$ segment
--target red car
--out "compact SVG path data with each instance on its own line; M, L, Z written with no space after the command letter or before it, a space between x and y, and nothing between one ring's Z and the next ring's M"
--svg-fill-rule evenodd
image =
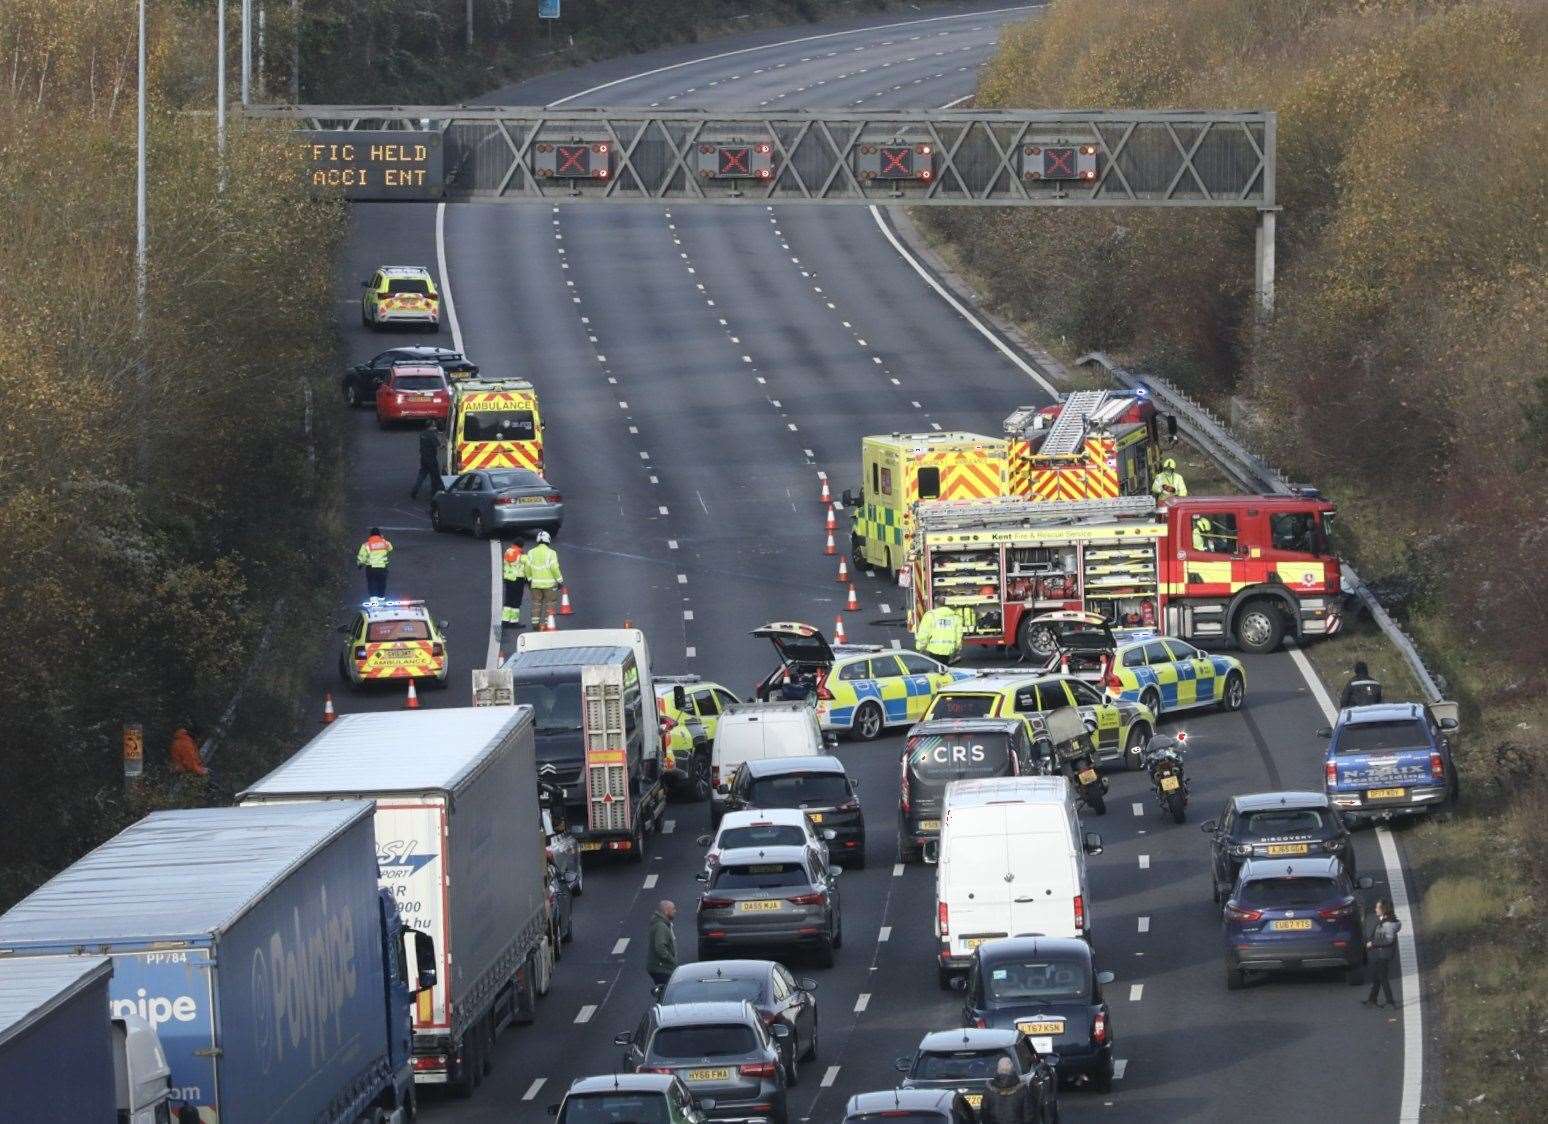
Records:
M443 372L438 365L402 364L394 366L378 387L376 394L376 411L379 424L384 428L397 423L431 418L444 423L448 416L451 390Z

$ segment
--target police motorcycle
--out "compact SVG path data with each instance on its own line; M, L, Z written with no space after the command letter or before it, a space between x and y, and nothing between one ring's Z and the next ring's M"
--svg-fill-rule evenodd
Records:
M1185 752L1186 734L1179 733L1176 737L1157 735L1150 738L1143 753L1142 762L1149 774L1152 786L1162 810L1169 813L1177 824L1184 824L1190 786L1184 771L1183 759Z
M1082 803L1095 815L1105 815L1108 783L1098 772L1091 732L1077 709L1065 707L1046 712L1035 723L1034 757L1038 773L1045 775L1064 775Z

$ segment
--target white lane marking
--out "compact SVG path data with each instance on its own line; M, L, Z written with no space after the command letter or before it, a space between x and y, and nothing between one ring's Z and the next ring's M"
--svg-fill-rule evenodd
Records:
M878 609L884 614L890 614L892 611L888 603L879 603Z
M891 925L885 925L880 928L878 936L878 943L882 943L889 940L892 929Z
M678 584L687 584L688 580L688 576L684 573L679 573L676 575Z
M693 646L687 646L685 650L685 656L688 658L696 658L696 648Z
M450 285L445 246L444 225L446 206L443 201L437 207L435 230L437 261L442 301L444 305L454 347L459 352L464 352L462 336Z
M1131 804L1133 815L1137 817L1143 816L1144 812L1144 807L1142 803L1138 802Z
M675 820L665 820L662 825L661 834L665 835L672 834L675 830L676 824Z
M857 998L853 1009L856 1014L866 1011L872 993L860 993Z
M678 541L674 539L670 539L666 541L670 550L678 550L679 546Z
M1130 986L1129 1001L1134 1002L1141 1001L1143 994L1144 984L1134 984Z
M1146 933L1150 931L1150 922L1151 920L1149 916L1140 916L1138 919L1138 933Z
M1138 864L1140 869L1149 869L1150 865L1150 856L1147 854L1140 854L1138 857Z
M820 1082L820 1086L824 1088L833 1087L841 1068L839 1065L831 1065L826 1070Z
M1114 1064L1114 1079L1122 1079L1125 1075L1127 1064L1127 1059L1115 1059Z
M902 877L905 867L903 863L895 863L892 873L893 877Z
M629 945L631 938L627 937L619 937L611 949L611 955L617 956L623 954Z
M596 1005L592 1004L588 1004L581 1007L574 1020L574 1024L583 1024L588 1023L595 1013L597 1009Z
M683 610L683 621L690 621L694 620L694 615L693 610Z
M498 667L501 641L503 594L501 544L498 537L490 537L489 544L490 570L490 619L488 643L486 653L485 667L492 669Z
M643 889L649 890L655 887L659 879L659 875L655 874L650 874L645 876L643 885Z
M545 1085L547 1078L541 1077L533 1080L528 1087L520 1099L527 1102L533 1101L540 1089Z
M1391 900L1396 918L1403 924L1399 932L1399 961L1404 1047L1402 1089L1398 1120L1403 1124L1420 1121L1423 1072L1423 1016L1415 932L1416 922L1411 910L1402 862L1390 830L1385 827L1377 827L1376 835L1387 879L1386 896ZM1300 648L1292 647L1288 651L1330 726L1337 722L1337 709Z
M1024 10L1041 5L1023 4L979 12L940 16L903 21L897 24L881 25L802 37L714 54L687 60L622 77L582 90L549 103L550 109L596 92L629 82L694 65L786 46L900 27ZM787 63L777 63L773 69L785 68Z

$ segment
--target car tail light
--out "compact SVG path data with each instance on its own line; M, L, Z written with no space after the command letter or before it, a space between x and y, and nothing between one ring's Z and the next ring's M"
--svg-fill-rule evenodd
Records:
M1318 917L1325 921L1335 921L1353 916L1354 910L1354 900L1348 900L1337 906L1325 908L1317 910Z
M1325 761L1325 784L1330 787L1336 786L1337 782L1337 774L1335 762L1331 760Z
M1429 758L1430 772L1433 779L1440 781L1445 779L1445 772L1444 763L1441 754L1437 751L1432 751Z
M734 903L732 899L719 897L711 897L707 896L700 899L700 908L717 909L724 909L731 908Z
M775 1076L776 1066L774 1062L744 1063L738 1066L738 1075L745 1077L771 1078Z
M1073 905L1074 927L1078 930L1084 930L1086 926L1085 908L1083 899L1083 895L1075 895L1073 899Z
M1105 1043L1107 1036L1107 1015L1105 1011L1098 1011L1094 1016L1091 1035L1092 1042L1098 1044Z
M911 794L908 756L905 754L900 763L900 808L905 815L911 811Z
M433 657L440 657L444 655L444 645L440 642L432 642L431 653Z
M828 900L825 892L815 892L790 897L786 899L792 904L802 906L825 906Z
M718 765L712 765L711 770L711 783L713 787L719 787L721 782L720 779L720 769Z
M551 492L547 498L548 502L553 503L558 503L562 502L563 498L562 494L557 492Z
M1229 920L1240 922L1256 922L1262 918L1264 912L1254 909L1243 909L1228 902L1223 910L1225 917Z
M947 937L949 933L949 912L947 902L938 902L938 935L943 938Z
M494 506L506 506L514 504L516 501L514 497L506 496L498 496L492 501Z

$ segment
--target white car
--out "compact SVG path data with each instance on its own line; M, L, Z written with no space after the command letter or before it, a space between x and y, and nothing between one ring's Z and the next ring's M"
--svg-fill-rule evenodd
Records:
M772 808L734 811L723 814L716 834L699 836L696 842L709 848L705 857L705 870L713 870L717 865L722 851L739 848L788 845L806 847L824 870L829 864L828 842L836 835L832 829L817 830L803 810L794 808Z

